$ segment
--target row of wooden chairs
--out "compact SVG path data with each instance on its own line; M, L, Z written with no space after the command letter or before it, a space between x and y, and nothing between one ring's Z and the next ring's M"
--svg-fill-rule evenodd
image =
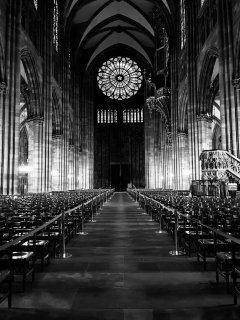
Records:
M153 192L144 191L139 195L135 197L145 212L151 215L152 219L159 223L159 219L162 219L161 224L173 238L177 237L179 246L189 255L195 254L197 259L198 263L203 262L203 270L207 270L208 261L215 262L216 282L219 283L221 277L225 278L226 285L226 289L229 293L231 280L233 284L234 298L234 303L237 304L237 297L240 293L240 204L238 199L203 199L188 197L184 195L177 196ZM176 222L175 215L178 214L177 227L175 226ZM233 245L235 248L233 252Z
M92 192L88 192L85 199L76 192L73 192L77 197L67 195L69 205L68 209L64 203L64 211L61 205L61 210L65 214L61 214L56 210L50 211L51 206L46 210L47 206L45 202L45 213L43 217L34 211L32 215L28 210L22 213L22 208L17 210L15 205L13 211L10 207L11 215L11 219L9 219L9 214L3 215L8 210L2 210L0 221L0 302L8 298L8 307L11 307L12 293L12 283L14 279L21 277L21 290L25 291L27 278L31 277L34 282L36 266L36 262L39 261L41 271L43 271L45 264L50 264L50 258L54 258L59 255L62 248L63 240L66 245L83 227L84 223L92 219L93 214L99 210L106 198L102 190ZM60 205L56 200L56 195L52 195L55 201L55 205ZM62 193L57 196L62 199L65 195ZM14 245L7 246L14 242ZM22 203L19 199L17 203ZM49 201L52 206L53 201ZM35 201L36 196L32 197Z

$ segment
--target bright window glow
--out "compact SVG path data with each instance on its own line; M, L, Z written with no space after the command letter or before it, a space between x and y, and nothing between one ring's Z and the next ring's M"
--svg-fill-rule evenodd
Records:
M98 109L97 112L97 123L117 123L117 110L107 109Z
M127 57L117 56L119 57L109 59L108 61L104 62L102 66L98 71L97 79L99 87L105 95L112 99L119 100L128 99L137 93L141 86L143 78L141 70L136 62Z
M20 123L21 123L26 120L28 116L27 109L28 108L24 108L20 114Z
M142 123L143 121L143 109L127 109L123 111L123 123Z
M180 11L181 9L180 15L181 13L181 48L183 48L186 42L186 15L185 4L185 0L181 0L181 7Z
M218 108L215 106L213 106L213 110L212 113L213 111L213 116L214 116L219 119L221 119L220 111L219 108Z
M59 22L59 18L58 1L56 0L54 0L53 17L53 42L56 50L58 53L58 38L59 34L58 33Z
M38 0L34 0L34 5L37 11L38 7Z

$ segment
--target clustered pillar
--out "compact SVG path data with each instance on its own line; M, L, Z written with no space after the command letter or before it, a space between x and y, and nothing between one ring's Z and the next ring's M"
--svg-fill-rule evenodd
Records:
M20 77L15 76L20 74L20 31L21 5L22 1L9 0L6 9L7 16L6 27L6 32L5 36L6 40L5 45L5 65L3 66L4 74L1 75L2 79L0 90L0 122L1 126L0 137L0 194L14 194L18 192L18 160L19 138L19 126L20 122L19 118L20 108L20 98L18 92L20 92Z

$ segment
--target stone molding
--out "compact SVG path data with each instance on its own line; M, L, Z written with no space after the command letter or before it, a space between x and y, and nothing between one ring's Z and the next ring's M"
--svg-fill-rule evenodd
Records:
M0 81L0 95L2 93L3 94L7 94L7 90L8 88L6 83L2 81L1 83Z
M44 121L43 117L35 116L30 117L32 118L27 119L27 122L37 123L42 124Z
M205 114L203 114L197 115L197 121L203 121L212 122L213 121L212 116L207 113Z
M232 84L236 90L240 90L240 78L236 78L232 80Z

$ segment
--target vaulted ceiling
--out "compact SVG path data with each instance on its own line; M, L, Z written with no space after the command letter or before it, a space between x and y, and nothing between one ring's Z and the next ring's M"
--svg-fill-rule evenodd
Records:
M110 51L114 48L119 47L124 48L140 56L149 66L153 65L155 42L155 38L153 22L153 14L157 5L167 20L170 20L174 13L174 9L173 0L66 0L65 8L66 26L66 32L70 32L71 46L77 59L81 59L81 64L84 64L85 70L99 57Z

